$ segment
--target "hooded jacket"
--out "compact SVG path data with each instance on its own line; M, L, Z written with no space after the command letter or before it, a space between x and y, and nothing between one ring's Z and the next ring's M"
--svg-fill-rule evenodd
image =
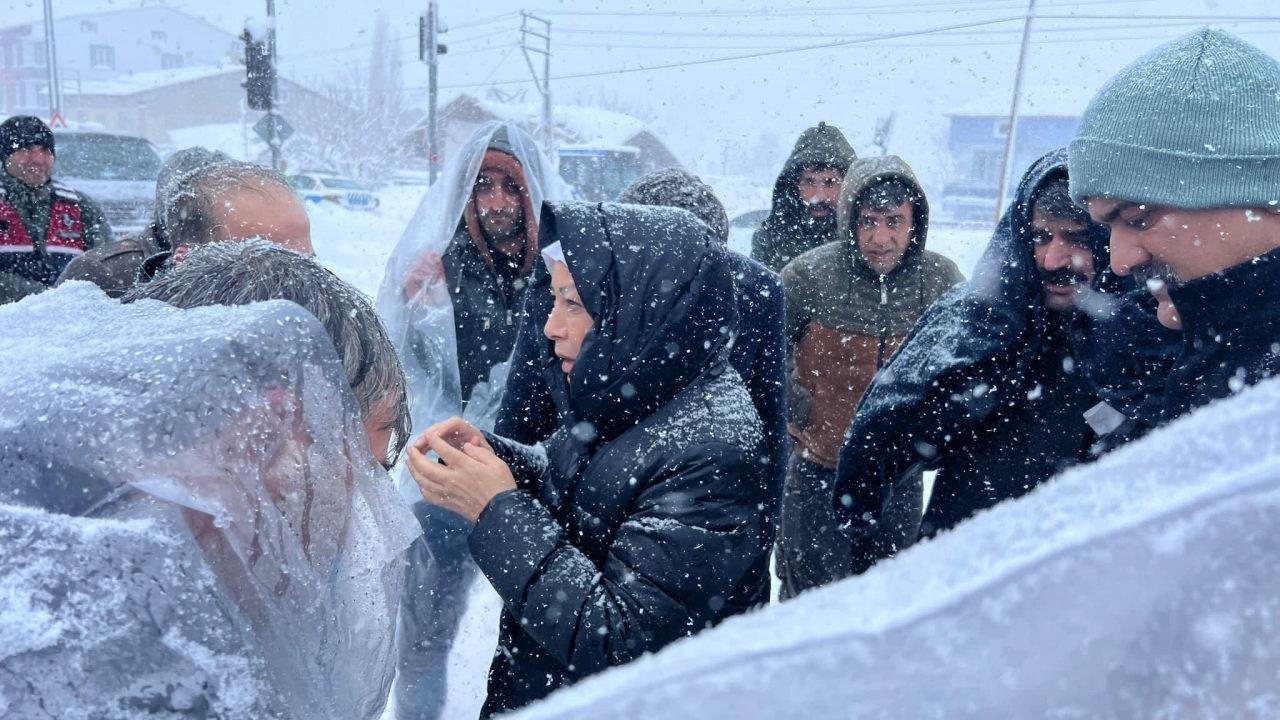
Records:
M775 183L770 214L753 235L751 257L775 272L781 272L784 266L794 258L835 238L835 225L833 221L813 222L800 197L798 181L802 171L807 168L832 168L844 175L856 158L856 153L841 132L836 128L821 122L816 126L808 129L801 134Z
M886 364L921 315L946 290L964 278L950 259L926 250L929 208L921 187L909 167L895 155L861 160L853 164L842 187L837 213L839 239L801 255L782 272L787 298L787 326L791 388L790 431L803 458L828 468L835 468L843 439L861 396L878 370ZM898 265L883 277L866 262L857 248L855 227L860 195L878 181L897 178L915 189L920 199L914 209L915 234Z
M762 427L740 378L726 363L726 345L736 319L731 272L702 225L684 212L617 205L547 204L540 221L544 241L560 242L583 303L595 320L569 377L562 372L551 351L540 360L563 420L541 455L511 441L492 437L496 452L512 469L518 488L495 497L483 511L468 539L473 557L504 602L498 649L490 671L484 716L515 709L586 676L632 660L767 600L769 531L765 519L774 500L758 458L763 451Z
M790 449L786 421L786 383L784 325L784 291L778 275L749 258L724 248L728 231L724 210L709 188L694 176L672 168L644 176L622 194L619 202L673 208L697 208L696 214L720 241L726 261L732 267L739 321L728 359L744 381L765 429L766 444L775 479L775 490L780 494ZM512 355L511 369L494 429L497 434L528 445L542 442L555 430L558 416L538 358L546 345L540 322L531 322L523 326ZM550 313L552 299L547 290L549 280L543 267L537 266L526 302L525 315L539 321Z
M1156 327L1153 313L1132 303L1132 288L1103 270L1094 285L1108 293L1087 299L1093 312L1079 314L1066 330L1054 330L1042 299L1033 251L1031 205L1037 190L1066 171L1066 151L1055 151L1036 161L1023 177L1013 203L1002 218L971 280L949 291L928 310L894 358L866 392L841 451L832 501L847 519L854 552L851 568L832 568L831 581L858 572L915 541L920 520L920 468L941 468L924 528L926 534L951 526L980 509L1022 493L1056 473L1061 463L1084 460L1091 435L1081 415L1098 397L1131 414L1149 413L1152 380L1167 366L1168 337ZM1106 229L1093 227L1094 267L1108 266ZM1076 379L1061 366L1063 357L1072 357Z

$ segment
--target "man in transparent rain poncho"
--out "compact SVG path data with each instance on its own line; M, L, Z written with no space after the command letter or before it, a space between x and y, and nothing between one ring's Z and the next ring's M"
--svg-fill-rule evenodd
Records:
M212 297L248 278L270 274L269 259L233 257L253 247L240 248L199 268L204 250L194 252L180 268L204 276L205 290L184 282L164 304L150 300L121 305L86 283L73 283L0 310L6 338L0 353L0 536L0 717L377 719L384 708L394 671L394 628L403 580L402 557L418 530L381 465L397 447L362 408L367 378L391 377L377 396L392 397L398 368L382 373L377 362L348 363L391 350L370 306L346 308L322 322L297 304L278 300L228 308L263 297ZM339 281L301 255L265 246L310 273L281 275L272 283L344 304ZM233 279L217 268L246 259L256 261L257 275L241 264ZM337 324L368 330L330 336ZM207 289L211 302L191 301Z
M508 363L524 313L524 294L538 261L538 213L544 200L564 199L563 183L529 134L513 124L485 123L467 141L451 151L441 176L428 192L390 258L376 305L400 354L408 383L415 435L435 423L459 414L486 430L492 427L505 383ZM465 543L471 523L452 512L426 505L408 474L401 478L406 496L415 499L414 511L422 524L423 536L411 549L405 603L401 616L401 655L395 702L399 718L436 718L445 702L447 654L463 613L466 595L476 570Z

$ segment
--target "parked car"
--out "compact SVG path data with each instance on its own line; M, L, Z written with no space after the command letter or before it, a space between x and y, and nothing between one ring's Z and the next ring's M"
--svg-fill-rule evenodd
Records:
M290 181L304 201L319 205L331 203L344 208L371 211L379 208L380 200L376 193L353 179L333 174L317 172L304 172L289 177Z
M73 130L57 130L55 134L57 148L54 177L58 181L89 196L100 205L116 237L141 230L150 221L154 205L155 183L162 164L161 156L153 144L144 138L97 131Z

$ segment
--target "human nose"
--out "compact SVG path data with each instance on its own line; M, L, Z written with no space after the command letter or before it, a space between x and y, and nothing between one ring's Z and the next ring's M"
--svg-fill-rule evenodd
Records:
M1110 266L1117 275L1128 276L1134 268L1141 267L1150 261L1150 256L1135 242L1122 232L1118 232L1113 228L1111 233L1110 244Z
M563 323L559 316L560 314L557 308L553 307L544 326L544 336L554 342L564 338Z
M1057 239L1050 240L1047 252L1045 256L1045 268L1048 270L1057 270L1072 266L1073 254L1064 242Z

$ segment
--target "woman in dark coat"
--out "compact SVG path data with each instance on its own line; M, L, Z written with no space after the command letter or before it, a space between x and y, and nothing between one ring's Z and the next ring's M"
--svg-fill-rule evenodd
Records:
M477 521L468 541L475 560L504 602L499 647L490 671L485 717L520 707L584 677L637 658L767 600L769 532L766 519L772 511L761 423L741 379L728 364L727 343L736 322L732 273L702 224L680 210L575 203L545 207L540 224L555 302L543 330L551 349L545 370L563 422L546 444L546 457L519 443L483 434L457 417L427 430L410 451L410 468L427 500ZM440 464L426 459L428 449L440 455Z

